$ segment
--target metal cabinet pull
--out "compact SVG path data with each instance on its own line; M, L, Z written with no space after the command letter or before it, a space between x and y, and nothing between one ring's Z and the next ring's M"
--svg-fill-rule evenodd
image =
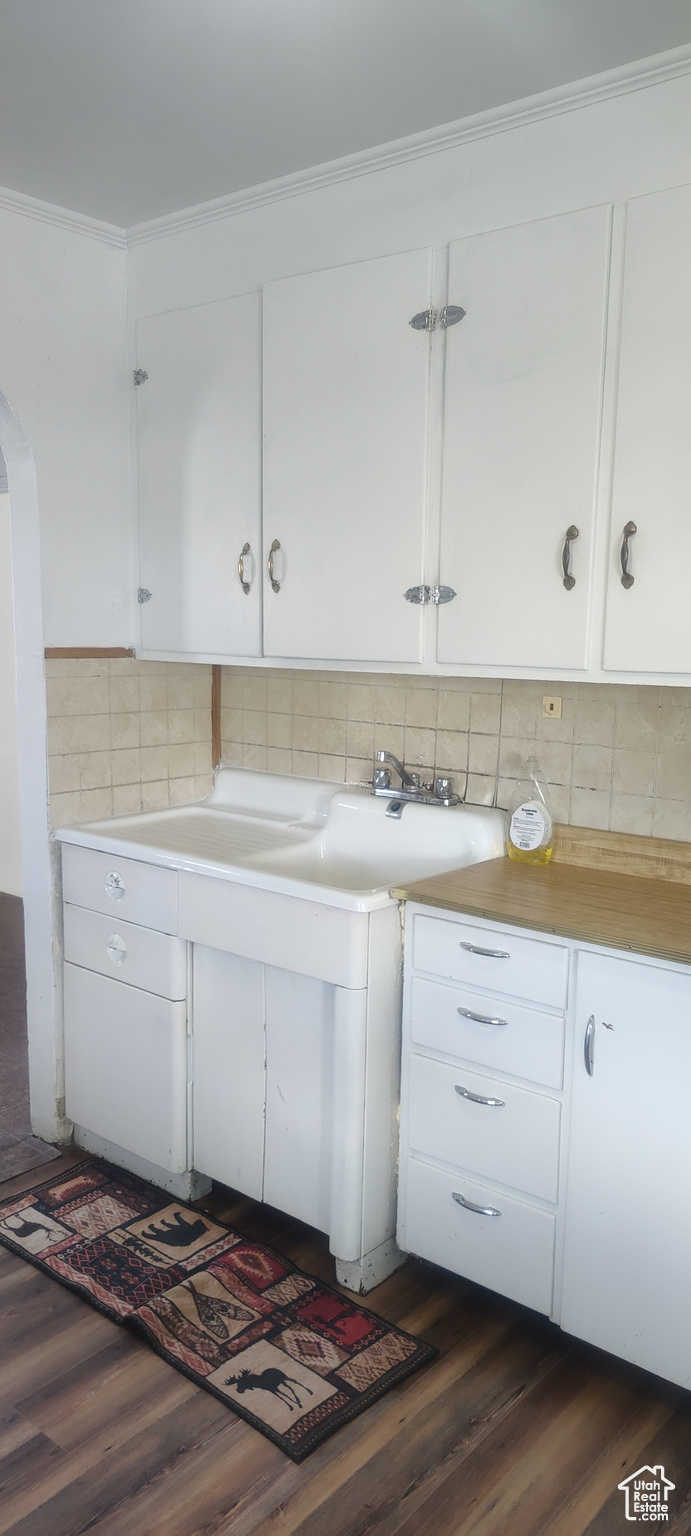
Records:
M625 526L623 532L623 539L620 552L621 570L621 582L625 589L629 589L634 583L634 576L628 571L629 549L629 541L631 537L637 533L637 525L632 521L628 521Z
M267 565L268 573L272 588L275 593L280 592L281 583L275 578L274 567L274 554L281 549L280 542L275 538L270 547Z
M108 956L113 963L119 965L123 964L127 956L127 951L125 943L121 936L116 933L114 933L109 936L106 947Z
M457 1010L458 1014L468 1019L485 1025L498 1026L508 1026L508 1021L502 1018L481 1015L466 1008L458 1007Z
M475 1103L493 1107L505 1107L505 1102L497 1098L478 1095L472 1092L463 1086L459 1085L455 1085L455 1091L462 1097Z
M484 957L501 959L506 958L510 958L510 953L503 951L485 948L461 941L459 946L466 951Z
M483 1207L468 1200L460 1193L456 1192L452 1192L452 1198L465 1209L477 1214L492 1217L501 1217L501 1212L495 1208L489 1207Z
M106 877L105 888L106 892L111 899L118 901L124 897L126 888L124 878L116 871L109 871Z
M571 542L579 536L579 530L573 523L566 531L562 553L563 585L568 590L572 590L576 583L575 577L571 574L570 567Z
M584 1041L584 1060L587 1073L592 1077L594 1072L594 1047L595 1025L595 1016L591 1015L588 1021L585 1032Z
M243 591L246 595L250 593L251 583L245 578L244 565L245 558L251 551L249 542L245 542L240 553L238 561L238 577Z

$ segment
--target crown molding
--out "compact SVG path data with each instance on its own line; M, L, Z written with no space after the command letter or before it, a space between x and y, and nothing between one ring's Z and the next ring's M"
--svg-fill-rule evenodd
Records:
M106 244L127 250L127 231L122 228L6 188L0 188L0 209L34 219L80 235L85 235Z
M691 72L691 44L571 83L441 126L245 189L129 228L127 232L127 244L133 246L211 223L259 207L414 160L456 148L466 143L659 84Z

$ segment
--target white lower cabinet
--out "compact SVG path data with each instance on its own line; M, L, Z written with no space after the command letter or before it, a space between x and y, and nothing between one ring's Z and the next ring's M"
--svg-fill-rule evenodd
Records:
M560 1322L568 1331L686 1387L691 1384L691 1330L689 1326L689 1296L691 1292L691 1228L688 1217L688 1192L691 1185L691 1136L689 1130L689 1086L691 1082L691 974L648 964L583 953L578 958L571 1139L565 1218L564 1273Z
M683 1386L691 1386L691 1331L687 1323L691 1286L691 1228L686 1217L691 1170L688 1100L691 1080L691 968L573 944L449 913L438 915L409 903L406 926L398 1240L401 1247L551 1316L568 1332ZM486 959L492 986L484 992L448 982L473 956ZM500 965L507 977L521 976L521 998L499 991ZM538 998L556 1000L555 977L562 974L564 1014L537 1004Z

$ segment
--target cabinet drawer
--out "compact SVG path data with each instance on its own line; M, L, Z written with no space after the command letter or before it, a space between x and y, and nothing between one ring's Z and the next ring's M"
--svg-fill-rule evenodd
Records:
M63 895L66 902L116 916L119 921L129 921L172 934L177 932L177 875L175 871L91 849L65 844L62 851Z
M398 1242L404 1251L412 1252L545 1314L551 1312L553 1280L555 1219L552 1213L495 1191L491 1187L445 1172L416 1159L408 1160L405 1203L399 1219ZM461 1206L453 1195L460 1195L475 1205L499 1211L499 1216L485 1216Z
M170 1001L68 963L64 968L65 1048L65 1094L67 1115L79 1125L170 1171L186 1169L186 1095L187 1061L186 1003Z
M561 1105L554 1099L457 1067L414 1055L410 1061L408 1138L411 1149L551 1202L557 1199ZM459 1093L460 1087L480 1098L497 1099L499 1104L479 1103Z
M463 990L415 977L412 984L412 1040L414 1044L559 1089L563 1082L564 1032L564 1016L542 1012L508 1001L499 1002L481 993ZM494 1024L483 1020L502 1020Z
M172 1000L183 1000L186 995L186 945L184 941L161 932L118 920L116 915L106 915L65 903L64 910L64 944L66 960L78 965Z
M558 1008L565 1007L567 990L568 948L437 917L428 917L419 913L414 915L413 962L416 969L461 982L472 988L500 992Z

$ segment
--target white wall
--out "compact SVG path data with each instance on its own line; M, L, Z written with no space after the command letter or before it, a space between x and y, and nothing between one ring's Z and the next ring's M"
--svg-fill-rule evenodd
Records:
M0 287L0 389L21 422L37 468L44 597L44 633L47 646L109 646L133 643L128 391L124 332L126 253L119 245L0 206L0 248L3 254Z
M0 891L20 896L22 891L21 868L21 843L19 827L19 797L15 689L15 657L9 495L0 491Z

